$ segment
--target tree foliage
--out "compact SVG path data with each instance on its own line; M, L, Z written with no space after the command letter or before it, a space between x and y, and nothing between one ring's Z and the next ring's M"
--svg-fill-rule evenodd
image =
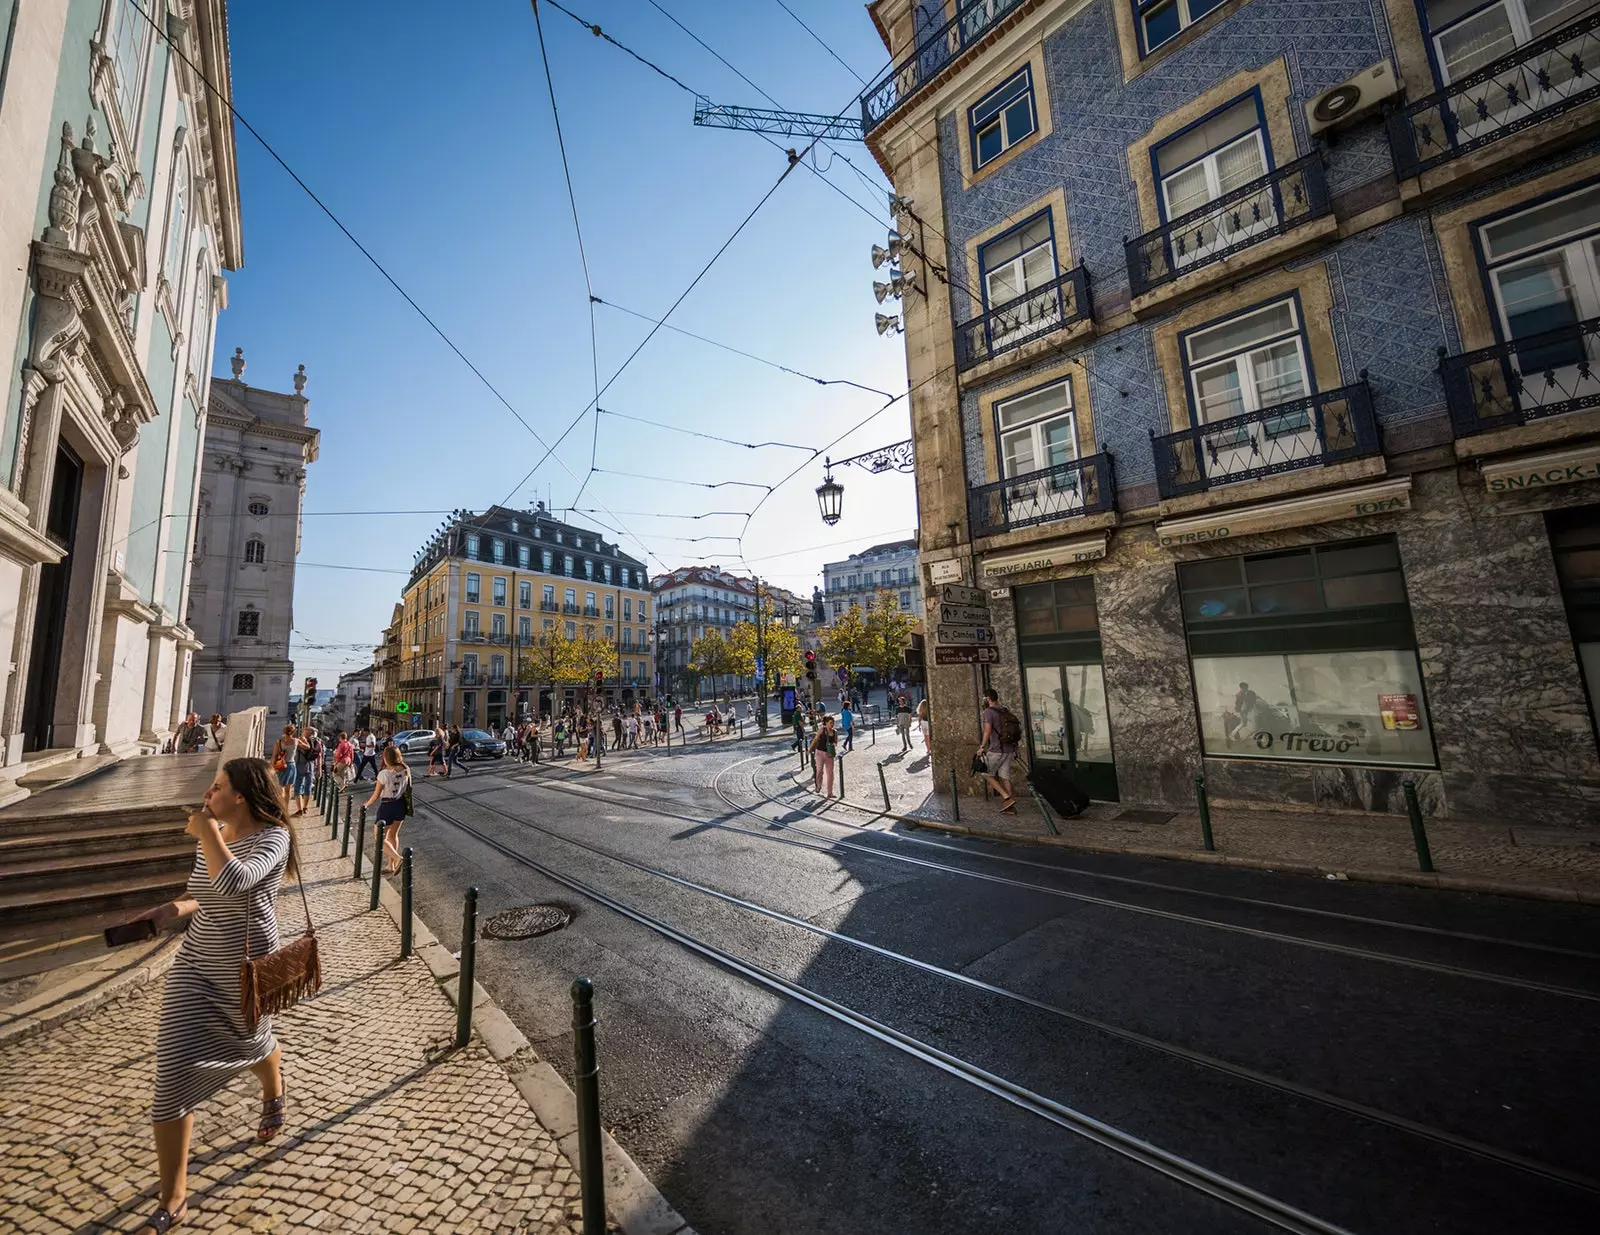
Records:
M734 654L728 643L716 629L710 629L692 643L689 669L702 677L715 677L736 673Z
M559 627L542 632L521 650L519 658L518 681L534 686L553 685L571 680L572 642Z
M852 605L820 634L823 658L834 668L848 670L857 665L870 667L876 671L880 681L887 681L892 671L903 664L904 649L909 642L916 615L900 609L893 593L882 589L862 608Z
M763 629L760 642L764 647L765 688L771 691L776 690L784 673L799 675L803 668L803 655L797 635L792 628L775 622L772 603L768 601L763 604ZM741 622L732 628L727 643L734 666L730 671L742 677L755 677L758 648L757 632L754 622Z

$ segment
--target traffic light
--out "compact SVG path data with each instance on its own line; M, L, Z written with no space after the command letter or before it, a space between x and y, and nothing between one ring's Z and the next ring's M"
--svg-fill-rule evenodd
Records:
M807 679L814 680L817 678L816 666L816 652L808 650L804 653L805 671L805 675Z
M317 689L317 679L313 677L305 679L305 683L303 697L309 703L314 702Z
M595 676L595 685L597 689L601 688L603 684L603 672L599 671L596 671Z

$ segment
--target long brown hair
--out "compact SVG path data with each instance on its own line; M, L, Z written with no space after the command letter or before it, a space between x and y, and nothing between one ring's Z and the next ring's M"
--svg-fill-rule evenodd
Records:
M289 876L298 877L298 858L293 829L279 795L279 787L270 763L263 758L241 757L225 762L221 770L228 778L231 788L245 800L245 804L255 822L261 825L283 828L289 836L290 850L287 872Z

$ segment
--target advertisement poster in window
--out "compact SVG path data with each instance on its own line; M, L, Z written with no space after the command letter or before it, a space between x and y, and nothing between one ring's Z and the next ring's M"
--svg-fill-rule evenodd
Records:
M1196 658L1192 660L1204 748L1207 755L1419 767L1436 766L1416 656L1412 651L1392 650Z

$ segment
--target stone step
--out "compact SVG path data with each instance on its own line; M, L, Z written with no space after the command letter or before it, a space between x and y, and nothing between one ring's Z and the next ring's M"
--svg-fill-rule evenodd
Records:
M109 806L85 811L19 816L0 815L0 838L24 836L71 835L87 830L126 824L167 823L175 822L181 832L187 818L187 809L179 806L159 805L130 808ZM47 796L35 800L48 801Z
M100 930L182 895L188 879L188 866L180 871L148 871L136 874L125 873L97 881L84 880L72 886L39 892L0 891L0 941L27 938L64 938Z
M45 898L72 890L92 888L108 880L180 873L186 877L194 862L195 843L185 836L180 843L167 843L131 852L119 851L7 861L0 869L0 906L5 903L3 898L14 894Z
M184 820L167 818L105 824L99 826L56 829L43 833L12 835L0 834L0 869L9 869L13 863L39 859L69 858L86 855L115 853L130 854L156 847L180 844L184 839Z

